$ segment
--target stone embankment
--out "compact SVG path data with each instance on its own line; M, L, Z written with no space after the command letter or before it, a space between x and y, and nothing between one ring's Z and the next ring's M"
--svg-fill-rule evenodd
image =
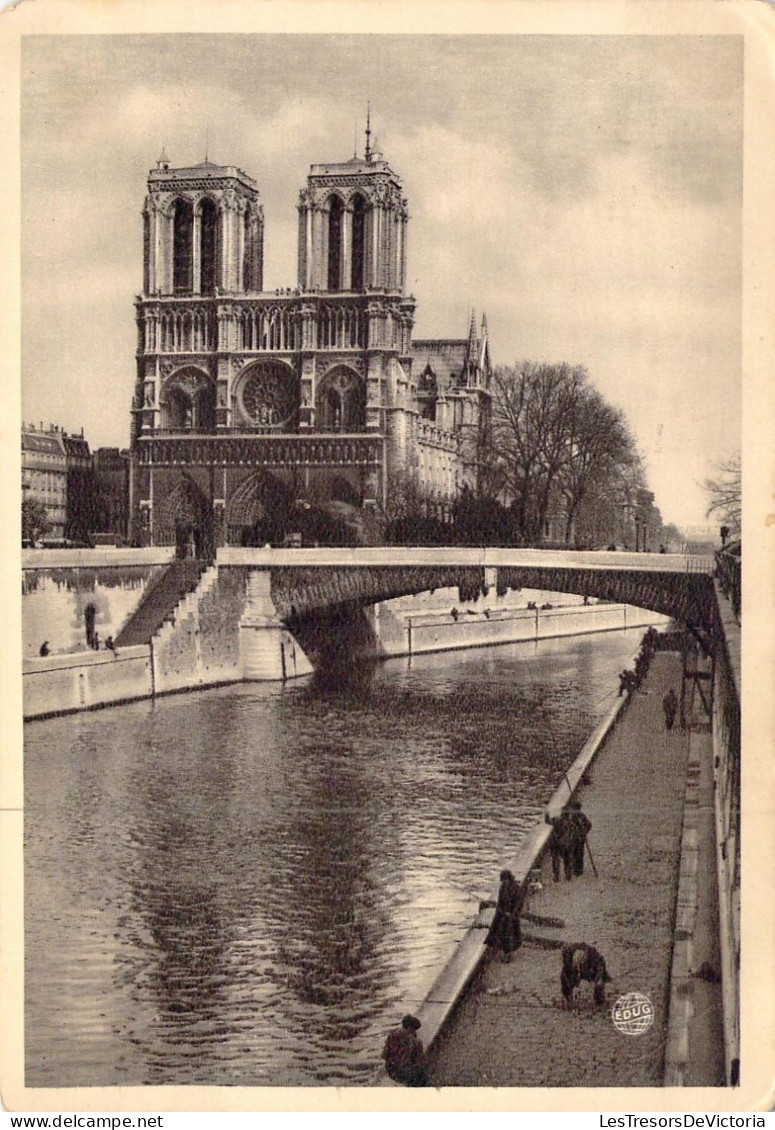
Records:
M540 640L668 623L668 618L657 613L620 604L595 602L585 605L578 601L567 603L561 598L557 603L534 607L510 607L494 610L471 609L465 606L444 613L414 612L404 610L398 615L386 604L377 606L374 622L380 657L410 656L435 652Z
M721 987L714 978L719 968L717 904L713 896L712 865L698 888L696 850L713 859L713 821L686 819L687 809L696 808L698 795L703 796L713 772L711 738L703 716L690 717L687 731L665 729L661 699L671 685L680 691L680 656L658 652L646 682L617 721L623 699L582 751L550 805L563 804L572 789L593 824L589 839L594 865L588 857L583 877L554 883L545 850L549 826L539 824L513 858L502 861L521 879L540 866L540 888L531 893L523 924L524 943L509 965L491 957L482 944L493 911L483 912L419 1009L423 1037L429 1046L433 1086L563 1087L723 1086L725 1081ZM589 942L602 951L613 977L606 1008L595 1008L589 985L582 986L576 1010L562 1010L559 977L562 945L569 942ZM619 996L634 992L646 995L654 1007L654 1021L648 1030L637 1036L623 1034L612 1022L611 1006Z

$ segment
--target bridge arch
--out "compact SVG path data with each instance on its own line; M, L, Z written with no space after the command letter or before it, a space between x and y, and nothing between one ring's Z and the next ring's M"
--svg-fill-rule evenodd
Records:
M532 589L577 594L648 609L686 622L699 631L712 634L716 605L712 577L707 573L688 573L683 569L656 569L594 566L565 568L560 565L526 565L489 567L463 563L475 557L475 551L469 551L459 564L373 564L315 567L271 567L272 593L279 615L285 619L315 616L344 605L363 606L399 597L449 587L458 587L461 602L471 601L494 585L500 595L511 589Z

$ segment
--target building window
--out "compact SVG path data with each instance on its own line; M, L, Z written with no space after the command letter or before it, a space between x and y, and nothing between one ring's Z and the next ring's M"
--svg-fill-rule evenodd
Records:
M192 289L193 269L193 208L189 202L179 199L175 205L173 216L174 231L173 240L173 288L176 293L190 293Z
M255 252L254 243L254 230L252 209L248 205L244 214L243 263L242 267L243 273L242 282L243 290L249 292L254 289L253 268L253 260Z
M150 262L151 246L150 223L150 217L147 212L144 216L144 227L143 231L144 247L144 262L143 287L146 294L149 292L150 284Z
M355 291L363 290L364 282L365 225L365 200L358 194L354 199L352 213L352 238L351 289Z
M341 250L343 219L343 205L341 199L337 196L332 196L330 203L328 230L328 290L337 291L341 289L341 273L342 261Z
M219 267L219 234L218 211L214 202L208 198L204 200L201 210L201 293L205 295L214 295L218 281Z

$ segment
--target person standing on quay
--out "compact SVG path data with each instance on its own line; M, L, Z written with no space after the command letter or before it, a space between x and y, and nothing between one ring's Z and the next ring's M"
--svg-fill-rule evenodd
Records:
M663 709L665 717L665 725L667 731L671 731L673 727L679 703L675 690L671 687L669 691L663 698Z
M571 835L571 852L573 873L578 876L582 875L584 870L584 858L587 834L591 829L592 825L588 818L581 810L582 806L580 801L576 800L571 803L572 830Z
M428 1085L426 1058L421 1040L417 1037L417 1032L421 1026L421 1020L409 1014L403 1017L401 1027L393 1030L388 1034L382 1055L386 1065L387 1074L394 1081L410 1087L422 1087Z
M520 913L524 899L520 885L509 870L503 870L500 875L500 885L495 914L484 945L501 948L504 962L510 962L512 951L521 946L521 934Z
M551 817L547 811L545 821L553 826L548 843L548 847L551 855L553 878L555 882L560 881L560 869L562 864L566 880L571 880L573 873L573 859L572 855L573 845L574 825L573 814L569 805L565 805L558 817Z

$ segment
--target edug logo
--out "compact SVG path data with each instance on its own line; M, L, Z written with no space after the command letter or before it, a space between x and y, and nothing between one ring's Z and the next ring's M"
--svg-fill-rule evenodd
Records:
M648 996L637 991L619 996L612 1009L612 1019L615 1026L624 1034L634 1036L644 1034L651 1026L654 1019L654 1008Z

